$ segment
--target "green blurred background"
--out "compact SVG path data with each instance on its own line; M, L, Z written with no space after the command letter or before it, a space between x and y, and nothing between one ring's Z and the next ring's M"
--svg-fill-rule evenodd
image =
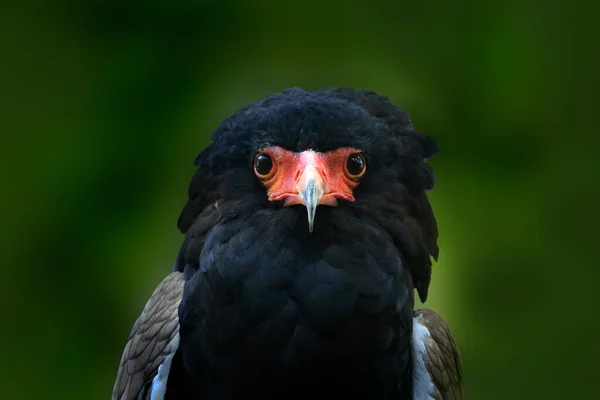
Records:
M170 271L182 238L175 225L194 169L192 162L218 124L240 106L295 85L315 89L328 86L362 87L384 93L411 113L415 126L437 139L442 152L432 162L440 182L430 196L439 221L441 250L427 304L446 317L461 349L470 399L555 399L592 398L597 391L600 325L596 303L600 275L595 255L597 219L595 213L600 197L597 185L598 130L595 116L598 106L598 10L578 2L528 1L382 1L369 3L253 1L52 1L3 1L0 11L1 60L0 65L1 254L4 268L0 282L2 399L108 399L121 353L132 324L157 283Z

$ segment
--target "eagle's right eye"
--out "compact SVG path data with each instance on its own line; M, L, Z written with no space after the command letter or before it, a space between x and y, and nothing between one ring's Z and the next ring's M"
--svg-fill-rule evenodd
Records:
M272 159L268 154L264 153L259 153L255 158L254 167L256 174L259 178L267 178L272 170L273 168L273 163Z

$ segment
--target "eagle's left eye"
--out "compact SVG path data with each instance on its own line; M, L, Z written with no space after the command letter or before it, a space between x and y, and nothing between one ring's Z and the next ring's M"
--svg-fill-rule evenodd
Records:
M364 157L361 153L353 153L348 157L345 168L345 172L349 178L354 179L358 178L363 175L366 168L366 161Z

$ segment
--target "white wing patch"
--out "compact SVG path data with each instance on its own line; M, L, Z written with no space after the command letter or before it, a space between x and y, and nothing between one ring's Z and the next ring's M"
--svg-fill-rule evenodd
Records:
M168 379L172 360L179 346L179 334L177 333L171 341L166 345L164 352L169 354L159 366L157 375L154 377L150 391L150 400L164 400L166 392Z
M430 374L426 367L424 358L427 351L426 346L426 341L431 341L431 336L429 330L423 325L418 322L415 317L413 325L412 343L413 375L413 400L434 400L433 394L436 392L436 388L433 382Z

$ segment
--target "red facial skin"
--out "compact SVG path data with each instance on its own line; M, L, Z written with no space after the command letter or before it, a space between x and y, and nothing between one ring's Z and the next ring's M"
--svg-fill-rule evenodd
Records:
M312 179L323 194L318 203L319 205L338 206L338 199L354 202L353 190L358 184L358 179L364 175L366 168L358 175L350 174L346 166L349 155L361 152L357 149L346 147L323 153L317 153L311 150L295 153L277 146L270 146L260 150L259 154L265 154L271 157L273 167L267 175L261 175L255 169L255 174L259 177L266 188L270 201L277 201L284 200L284 206L298 205L306 205L305 200L301 195L306 187L308 180Z

